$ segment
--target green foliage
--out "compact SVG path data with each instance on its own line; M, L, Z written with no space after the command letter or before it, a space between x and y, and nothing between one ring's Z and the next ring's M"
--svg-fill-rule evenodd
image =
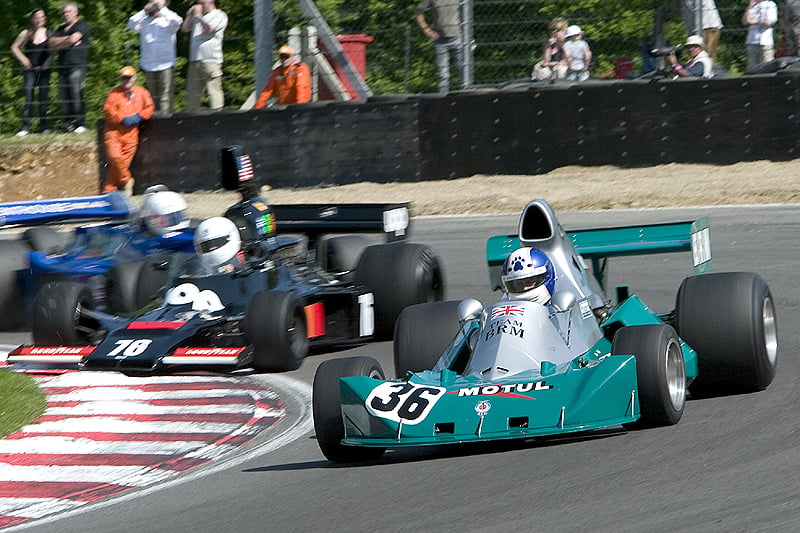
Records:
M15 372L9 369L1 369L0 374L0 438L4 437L17 431L25 425L31 423L44 413L46 406L45 396L36 383L27 375Z

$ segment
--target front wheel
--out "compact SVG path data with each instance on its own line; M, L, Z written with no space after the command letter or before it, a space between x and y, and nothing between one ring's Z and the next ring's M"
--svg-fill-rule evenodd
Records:
M350 446L341 444L345 431L341 408L341 401L339 380L343 377L356 376L366 376L381 380L385 378L379 363L371 357L352 357L343 359L334 359L323 362L318 368L314 377L312 395L314 426L318 445L326 458L334 462L353 462L377 460L385 453L385 448Z
M396 377L403 378L410 372L418 372L431 369L435 364L453 339L459 329L459 319L458 312L459 300L415 305L407 307L401 312L395 327L393 350Z
M633 426L674 425L679 421L683 413L686 396L686 375L683 354L678 335L671 326L662 324L623 327L616 332L612 346L612 353L616 355L630 354L636 357L637 380L640 411L640 420Z
M32 333L34 344L48 346L65 346L88 345L94 344L93 337L98 325L90 318L83 315L83 310L94 310L94 301L90 289L84 284L76 282L61 282L49 282L41 287L36 296L33 307L32 326Z
M253 367L261 372L296 370L300 366L309 349L309 344L305 314L299 298L294 291L266 290L255 294L248 303L245 315L245 332L253 346L254 354Z
M765 389L772 381L776 372L778 349L777 327L774 302L767 284L761 276L750 272L707 273L687 278L681 284L677 295L675 324L678 334L698 353L699 373L689 388L693 394L704 395L732 392L751 392Z

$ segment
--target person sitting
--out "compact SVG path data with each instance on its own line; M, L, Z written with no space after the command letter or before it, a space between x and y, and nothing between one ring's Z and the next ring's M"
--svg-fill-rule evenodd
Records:
M565 79L568 69L563 49L565 38L565 32L568 24L566 20L560 17L556 17L548 25L550 35L546 42L541 61L535 64L532 73L532 79L537 80Z
M186 262L180 277L200 277L217 274L232 273L247 262L241 247L242 243L238 228L234 222L224 217L212 217L201 222L195 230L194 239L194 246L196 255Z
M698 77L709 78L713 77L713 61L709 55L704 49L704 42L702 37L695 35L689 36L684 46L688 52L690 57L689 61L684 65L679 65L675 52L668 55L668 59L678 77Z
M555 272L552 262L544 252L532 247L523 247L514 251L506 259L502 267L501 280L504 293L503 300L526 300L544 305L550 304L555 284Z
M139 211L139 216L142 223L142 230L154 236L184 229L189 226L189 220L186 214L187 206L186 201L178 193L168 190L164 185L155 185L148 188L145 192L145 199Z

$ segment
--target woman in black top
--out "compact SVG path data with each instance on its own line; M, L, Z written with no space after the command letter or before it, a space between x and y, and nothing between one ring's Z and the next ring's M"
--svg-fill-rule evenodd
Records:
M50 72L49 67L51 56L51 52L48 46L50 32L46 27L46 15L43 9L34 9L30 15L28 27L21 31L11 46L11 50L22 66L24 77L23 90L25 98L25 102L22 113L22 127L17 136L26 136L30 132L35 91L37 98L39 121L38 128L39 132L49 133L47 115L49 104Z

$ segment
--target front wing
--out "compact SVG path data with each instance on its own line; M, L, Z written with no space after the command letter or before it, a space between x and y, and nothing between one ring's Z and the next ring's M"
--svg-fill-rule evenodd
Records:
M381 447L396 447L459 443L563 434L602 428L635 421L640 417L635 357L630 355L609 356L583 367L572 361L566 371L545 377L537 375L527 379L520 373L517 380L500 383L475 382L458 379L451 372L414 374L409 381L383 381L361 376L340 378L342 414L346 430L342 444ZM440 379L423 379L434 375Z

